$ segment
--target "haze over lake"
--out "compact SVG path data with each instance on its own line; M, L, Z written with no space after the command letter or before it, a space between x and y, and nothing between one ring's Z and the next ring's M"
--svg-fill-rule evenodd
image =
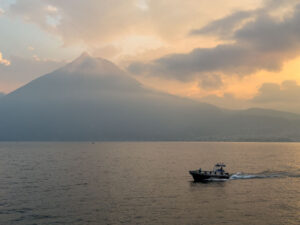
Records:
M75 143L0 143L0 223L17 225L40 224L195 224L234 224L295 225L300 223L299 189L300 185L300 144L296 143L208 143L186 142L143 142ZM229 181L204 183L194 183L187 171L196 168L209 169L218 161L227 163L227 170L234 175Z

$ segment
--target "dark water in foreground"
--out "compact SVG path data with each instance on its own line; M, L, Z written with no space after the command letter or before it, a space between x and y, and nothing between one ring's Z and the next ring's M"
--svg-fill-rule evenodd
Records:
M139 143L0 143L0 224L25 224L188 224L264 224L277 225L300 224L300 144L294 143L184 143L180 142L162 143L141 142ZM234 173L233 178L225 182L193 183L187 170L200 168L210 169L216 161L222 161L227 164L229 172Z

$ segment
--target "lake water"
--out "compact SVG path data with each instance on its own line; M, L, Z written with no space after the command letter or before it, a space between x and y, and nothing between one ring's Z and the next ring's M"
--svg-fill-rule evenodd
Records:
M0 225L57 224L203 224L213 225L218 224L242 225L247 224L264 224L277 225L300 224L300 143L208 143L186 142L131 142L101 143L0 143ZM224 182L194 183L188 171L194 169L211 169L214 164L220 161L226 163L228 172L235 174L230 180Z

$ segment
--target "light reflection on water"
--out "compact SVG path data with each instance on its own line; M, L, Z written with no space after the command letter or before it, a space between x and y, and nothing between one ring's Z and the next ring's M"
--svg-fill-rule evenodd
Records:
M131 142L97 143L0 143L0 224L148 224L285 224L300 224L300 144L296 143L207 143L185 142ZM194 183L187 171L198 168L209 169L218 161L226 162L229 173L235 174L230 180L221 182Z

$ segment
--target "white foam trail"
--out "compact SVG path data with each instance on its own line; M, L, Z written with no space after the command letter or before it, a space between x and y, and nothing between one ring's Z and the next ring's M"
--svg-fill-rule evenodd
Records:
M275 173L267 173L251 174L246 174L239 172L237 173L236 173L230 176L230 179L247 179L264 178L268 178L283 177L284 175L285 174Z

